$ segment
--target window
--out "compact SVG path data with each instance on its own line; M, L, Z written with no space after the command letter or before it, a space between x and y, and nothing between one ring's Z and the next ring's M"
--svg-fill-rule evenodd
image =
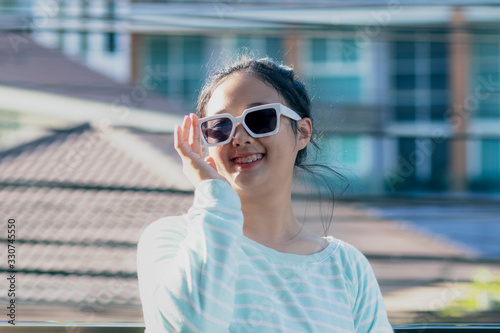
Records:
M153 36L149 37L149 46L146 66L159 66L163 72L169 73L168 77L160 82L158 90L172 99L178 100L184 103L186 107L194 111L195 104L197 97L195 92L201 88L202 82L205 75L204 69L206 37L200 36L187 35L185 36Z
M479 119L493 119L500 122L500 95L495 88L495 83L500 82L500 44L489 34L480 33L475 36L477 42L471 45L472 51L471 68L471 83L469 88L472 94L476 99L479 105L478 109L471 110L474 118Z
M482 169L483 179L496 185L500 185L500 140L481 140L481 149Z
M346 77L340 76L338 77L319 77L314 80L314 87L317 92L317 98L319 102L327 103L330 102L337 102L343 104L354 103L359 101L361 97L361 77Z
M402 121L416 120L416 114L415 105L413 104L407 105L403 105L401 104L396 106L396 119Z
M500 47L498 34L482 31L476 31L473 36L474 41L471 45L469 96L469 104L465 106L469 116L467 125L479 134L479 144L468 150L468 154L479 155L475 162L476 167L472 181L472 188L480 190L487 190L498 189L500 185L499 139L500 133L500 95L499 91L500 73Z
M348 164L353 164L358 163L359 159L358 155L360 151L359 142L358 138L355 136L342 136L341 138L342 156L342 162Z
M152 37L149 41L149 56L147 59L147 65L154 66L158 66L163 72L168 71L170 61L169 60L169 46L171 42L169 42L169 38L163 37ZM155 89L160 93L165 94L169 94L169 87L168 80L163 80L157 83L159 86Z
M344 39L320 38L311 38L310 42L311 54L311 61L317 63L338 62L351 63L359 60L359 56L360 48L355 40L343 38Z
M394 77L395 82L394 83L398 90L414 90L416 87L416 75L414 74L396 74Z
M284 60L284 56L283 41L281 37L272 37L250 36L240 35L235 38L234 50L243 48L247 48L251 51L255 51L260 52L255 56L261 57L265 57L267 56L277 61L281 61Z
M112 32L109 32L104 35L105 36L104 41L105 39L105 47L104 47L107 52L111 53L115 52L117 47L117 43L116 39L117 39L116 33Z
M362 138L356 135L325 134L318 143L321 147L319 151L315 151L318 157L318 161L335 168L337 167L349 169L349 176L355 173L362 173L363 164L366 162L361 155L362 148L361 146ZM352 170L356 168L356 172ZM360 174L355 175L360 177Z
M338 47L340 48L341 58L342 62L354 62L358 60L359 58L359 47L355 41L351 39L342 39L339 44Z
M268 56L273 59L280 61L283 60L283 43L281 38L275 37L269 37L264 39L266 54Z
M311 60L314 62L319 63L323 63L327 61L327 40L324 38L314 38L312 39L311 40Z
M307 71L311 77L311 85L316 94L314 102L318 104L330 104L335 103L335 105L352 104L350 105L363 103L367 96L365 93L366 85L365 80L368 80L368 75L374 75L369 72L370 64L366 56L370 50L367 48L360 48L355 39L343 38L335 38L311 37L306 45L309 48L303 53L308 57L306 64Z

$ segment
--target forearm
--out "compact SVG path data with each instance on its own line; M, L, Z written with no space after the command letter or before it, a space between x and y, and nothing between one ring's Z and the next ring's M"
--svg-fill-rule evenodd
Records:
M197 189L193 206L185 217L183 223L170 226L145 232L139 244L138 255L138 267L141 295L147 329L169 331L188 331L217 332L226 331L231 319L234 300L235 275L237 271L237 246L235 242L242 233L243 220L239 199L234 191L225 183L218 181L203 182Z

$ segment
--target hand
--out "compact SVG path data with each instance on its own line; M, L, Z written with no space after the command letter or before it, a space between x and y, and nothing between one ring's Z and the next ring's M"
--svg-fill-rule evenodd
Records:
M219 179L227 182L227 180L218 173L216 167L214 159L211 157L207 157L203 159L201 147L199 123L199 119L196 115L191 113L189 116L185 116L181 128L177 125L175 126L174 135L174 145L176 150L182 159L183 167L183 171L188 178L195 187L203 180L212 179Z

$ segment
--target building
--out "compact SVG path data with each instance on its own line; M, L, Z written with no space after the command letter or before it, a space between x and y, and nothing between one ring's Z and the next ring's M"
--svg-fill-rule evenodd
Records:
M128 3L116 1L79 1L64 3L52 11L43 10L43 1L38 1L38 11L46 13L47 20L34 25L34 39L45 45L58 48L89 66L117 80L139 84L153 67L167 75L154 90L183 106L185 114L195 110L196 97L207 74L244 47L258 56L268 56L292 65L308 84L312 95L322 150L318 157L351 180L350 193L380 194L401 191L500 191L500 103L498 91L500 66L500 10L494 1L450 1L437 4L423 1L408 5L399 1L360 1L347 6L337 2L317 2L308 5L295 2L273 2L267 5L250 1L218 2L178 2L132 1Z

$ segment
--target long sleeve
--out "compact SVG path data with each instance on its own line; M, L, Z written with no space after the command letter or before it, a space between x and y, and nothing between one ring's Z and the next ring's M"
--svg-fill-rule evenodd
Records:
M227 332L233 313L236 277L238 270L237 256L240 249L234 241L242 235L243 219L239 197L229 184L219 180L210 180L200 183L195 192L193 205L186 215L160 219L149 226L142 234L138 246L138 270L139 286L146 328L147 333L168 332Z

